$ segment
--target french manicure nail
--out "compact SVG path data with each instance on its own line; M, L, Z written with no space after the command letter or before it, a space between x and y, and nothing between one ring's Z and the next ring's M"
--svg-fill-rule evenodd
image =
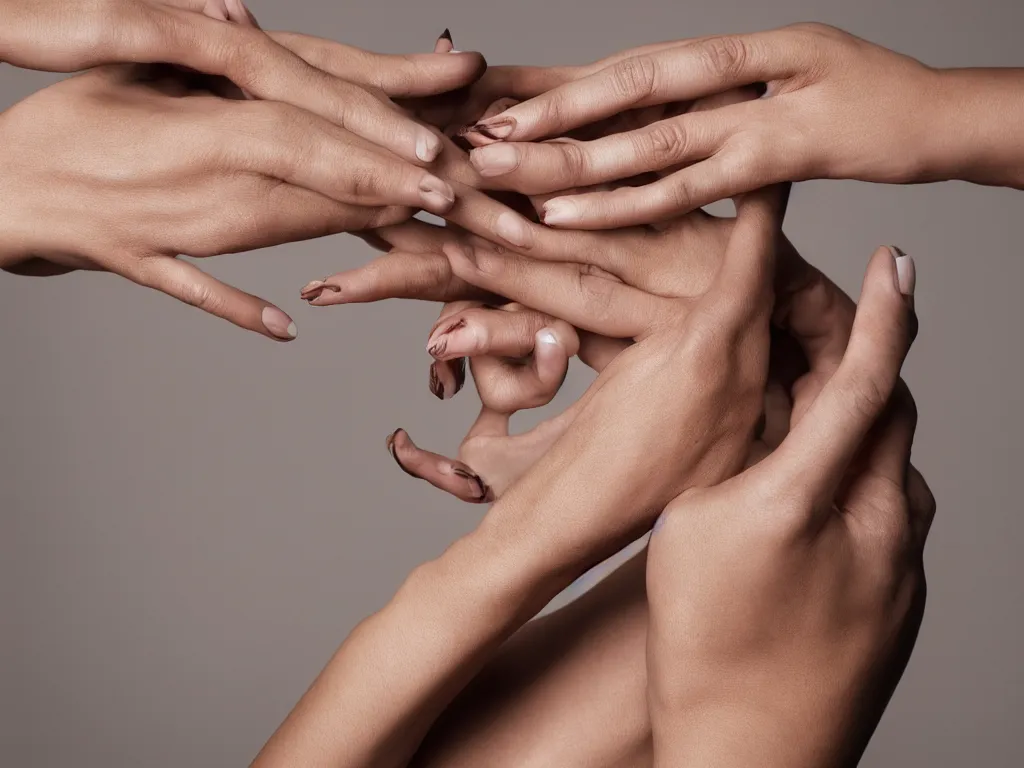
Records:
M516 169L520 165L519 152L515 146L508 144L496 144L474 149L470 152L470 160L473 166L477 169L481 176L488 177L506 174Z
M415 149L417 157L424 162L431 162L436 159L442 149L442 143L438 137L429 131L421 131L417 136Z
M428 175L421 183L419 188L425 209L434 213L445 213L455 201L454 192L449 184L434 176Z
M470 128L490 138L499 140L508 138L513 132L516 126L515 118L509 117L496 116L478 122Z
M297 337L297 329L295 324L292 319L279 309L272 306L267 306L262 310L261 317L263 323L266 329L278 339L289 340L293 339Z
M510 244L522 248L528 248L531 244L532 238L525 220L516 214L507 211L499 215L495 227L496 234Z
M549 226L569 223L577 218L577 213L576 206L572 203L564 199L553 199L544 204L542 210L543 211L542 218L544 223Z

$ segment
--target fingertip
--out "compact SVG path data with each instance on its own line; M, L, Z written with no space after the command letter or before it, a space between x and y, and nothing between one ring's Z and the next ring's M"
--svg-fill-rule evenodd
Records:
M298 334L296 325L292 318L278 308L272 305L268 305L262 309L261 318L264 327L270 336L281 341L290 341L296 339Z

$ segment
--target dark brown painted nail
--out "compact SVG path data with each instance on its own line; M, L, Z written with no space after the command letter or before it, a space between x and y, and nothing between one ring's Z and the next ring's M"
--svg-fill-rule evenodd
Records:
M459 358L455 363L455 369L454 373L455 377L455 387L452 396L458 393L464 386L466 379L466 358Z
M490 489L479 476L456 465L453 469L453 474L467 480L469 483L475 499L481 501L486 500L490 493Z
M445 28L441 35L439 36L439 40L443 39L453 44L451 33L449 28Z
M438 364L437 362L431 364L429 374L429 387L432 394L439 399L444 400L444 391L443 386L438 376L436 368Z
M397 454L395 443L395 439L397 435L403 429L399 428L389 435L386 440L386 445L390 454L396 463L403 472L412 477L419 479L417 475L408 470L402 463Z

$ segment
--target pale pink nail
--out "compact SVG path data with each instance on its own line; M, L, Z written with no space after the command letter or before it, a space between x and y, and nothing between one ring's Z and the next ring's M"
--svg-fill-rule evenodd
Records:
M290 317L278 308L271 306L267 306L262 311L261 319L266 329L275 337L282 340L291 340L297 337L297 329L295 324Z
M526 221L516 214L511 212L504 212L498 217L495 228L497 234L507 242L520 248L528 248L532 243L532 236Z
M497 143L486 147L473 149L470 153L470 161L483 177L490 177L506 174L516 169L520 162L518 149L514 145Z
M578 218L578 212L576 206L568 200L562 199L553 199L544 204L542 217L545 224L550 226L570 223Z

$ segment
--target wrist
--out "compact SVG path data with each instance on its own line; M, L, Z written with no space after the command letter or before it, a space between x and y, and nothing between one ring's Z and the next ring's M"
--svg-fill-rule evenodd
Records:
M928 97L930 108L924 118L925 123L934 127L925 143L925 155L920 175L911 181L925 182L957 179L982 184L1019 187L1024 186L1024 142L1020 138L1024 121L1024 69L935 69L934 90Z

